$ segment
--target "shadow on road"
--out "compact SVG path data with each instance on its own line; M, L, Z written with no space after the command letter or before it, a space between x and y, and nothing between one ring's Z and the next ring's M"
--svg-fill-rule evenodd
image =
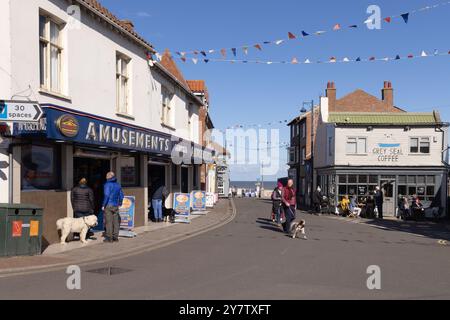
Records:
M271 219L263 218L258 218L256 221L260 226L261 229L268 230L274 232L282 233L283 231L281 228L275 225L274 224Z
M403 221L381 220L374 220L365 222L366 224L371 225L383 230L387 231L404 232L418 235L426 237L431 239L442 240L450 241L450 231L447 224L441 223L429 222L425 221L421 222L411 221Z

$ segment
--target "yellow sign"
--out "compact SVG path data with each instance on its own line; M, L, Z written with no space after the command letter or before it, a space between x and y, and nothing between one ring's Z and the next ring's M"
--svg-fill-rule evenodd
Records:
M39 234L39 221L30 221L30 237L37 237Z

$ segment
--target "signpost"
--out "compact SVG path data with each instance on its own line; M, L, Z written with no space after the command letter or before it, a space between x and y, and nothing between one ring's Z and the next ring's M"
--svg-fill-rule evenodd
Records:
M38 102L24 101L14 101L0 100L0 122L37 122L41 119L43 115L43 111Z

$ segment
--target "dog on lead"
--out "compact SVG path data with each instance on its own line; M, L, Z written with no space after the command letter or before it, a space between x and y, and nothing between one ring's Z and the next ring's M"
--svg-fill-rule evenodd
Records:
M57 226L57 230L61 230L61 244L66 246L66 241L69 235L75 233L80 233L80 241L84 244L88 243L86 237L90 228L96 227L98 224L98 218L94 215L85 217L81 218L72 218L68 217L68 218L59 219L56 224Z
M300 235L302 235L302 237L301 237L303 240L307 240L305 228L306 223L305 220L302 220L298 222L293 222L291 225L291 227L289 235L294 239L298 238L300 239Z

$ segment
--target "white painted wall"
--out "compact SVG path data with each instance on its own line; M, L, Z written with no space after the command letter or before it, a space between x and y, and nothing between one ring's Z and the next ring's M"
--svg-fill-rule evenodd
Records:
M0 3L0 10L1 14L0 25L0 37L1 41L0 50L0 98L7 99L11 98L11 86L12 80L10 76L11 72L11 47L10 24L10 0L2 0ZM16 87L15 90L20 90L21 88Z
M2 16L0 23L0 35L2 39L2 45L0 49L0 65L10 71L16 79L21 90L31 86L34 93L30 98L41 103L49 103L94 114L175 135L191 140L188 125L186 105L191 98L181 89L175 88L176 95L174 103L176 117L175 130L161 126L161 82L172 83L162 75L156 76L156 72L149 67L144 49L115 32L104 23L94 19L82 9L80 29L65 27L62 32L64 47L63 55L64 77L64 87L63 94L66 98L45 94L40 91L39 78L39 13L41 9L66 23L70 18L66 12L69 2L64 0L18 0L10 1L1 0L0 5ZM126 118L116 115L116 94L115 73L116 51L131 57L130 92L131 111L132 119ZM0 98L8 98L20 89L8 90L10 80L0 72ZM11 55L6 49L11 41ZM8 19L8 11L14 19ZM193 141L199 143L198 135Z
M442 166L443 136L442 132L438 132L433 128L412 128L411 131L405 131L404 128L384 128L374 127L374 131L369 131L365 128L348 128L338 127L336 130L336 141L335 166L344 165L361 166L365 165L378 166ZM346 145L347 137L367 137L367 155L349 155L346 151ZM387 144L401 144L398 149L401 153L398 157L398 161L393 162L379 161L379 154L376 153L380 143ZM410 137L430 137L431 145L431 151L429 155L415 154L410 154ZM392 149L387 149L388 155Z

